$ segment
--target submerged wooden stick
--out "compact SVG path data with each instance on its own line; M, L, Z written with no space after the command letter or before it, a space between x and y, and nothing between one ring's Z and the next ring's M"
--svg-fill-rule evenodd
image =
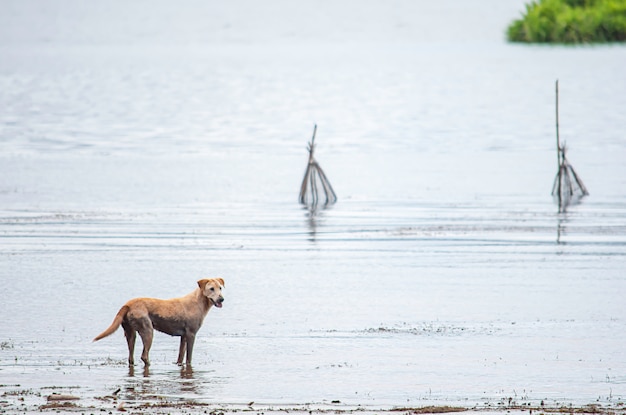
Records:
M582 192L583 195L587 195L589 194L585 186L582 181L577 174L574 169L569 163L568 166L576 182L580 188Z
M313 134L311 141L308 145L309 157L303 180L301 186L299 197L300 203L305 204L306 202L306 198L308 186L313 167L314 161L313 157L314 147L314 141L316 134L317 126L315 123Z
M325 204L335 203L337 199L336 195L330 183L321 167L314 158L314 152L315 146L314 141L317 129L317 125L315 125L311 141L308 146L309 156L308 162L300 189L299 202L306 205L308 201L312 205L317 205L319 199L317 182L319 178L326 199Z

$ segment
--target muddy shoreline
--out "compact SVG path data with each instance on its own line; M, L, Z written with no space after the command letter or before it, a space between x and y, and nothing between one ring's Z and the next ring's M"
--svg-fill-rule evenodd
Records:
M626 403L619 401L605 404L593 403L581 405L543 404L519 403L511 399L471 406L451 405L399 406L347 405L338 400L318 403L273 404L250 402L246 404L230 403L226 404L206 403L191 399L181 399L159 396L147 396L137 400L127 400L118 397L120 388L106 396L88 396L73 388L60 388L50 387L35 389L20 389L19 385L0 385L3 391L0 397L0 414L69 413L110 413L157 414L190 414L199 413L217 415L244 413L263 415L280 414L335 414L344 415L357 413L365 415L382 414L444 414L462 412L477 414L483 413L496 414L502 413L535 414L626 414Z

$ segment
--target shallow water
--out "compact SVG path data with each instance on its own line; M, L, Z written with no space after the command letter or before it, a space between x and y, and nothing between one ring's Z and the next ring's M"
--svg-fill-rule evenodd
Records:
M418 2L321 4L303 1L301 10L277 1L262 9L252 2L198 3L177 11L168 3L134 3L112 2L88 8L76 2L5 2L0 17L0 274L3 285L0 326L0 391L6 395L17 389L46 394L59 388L93 401L120 388L124 400L194 399L201 402L291 404L339 402L380 407L431 404L492 405L505 401L577 404L622 402L625 396L626 191L626 79L623 75L626 48L619 46L568 48L507 45L501 38L505 25L522 7L522 2L492 0L470 8L459 1L438 2L436 7ZM149 374L139 366L129 373L122 333L92 344L127 299L138 296L171 297L191 292L197 279L216 275L226 279L225 308L210 311L197 341L192 373L175 367L178 339L156 336ZM561 214L549 195L556 168L554 129L554 79L560 78L561 134L570 147L569 158L592 194ZM296 203L307 157L306 144L317 122L316 155L340 198L336 206L312 211Z

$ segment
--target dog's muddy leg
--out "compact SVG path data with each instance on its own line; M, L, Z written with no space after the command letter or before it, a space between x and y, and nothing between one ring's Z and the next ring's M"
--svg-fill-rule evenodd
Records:
M151 346L153 338L153 333L151 332L147 332L142 335L143 349L142 353L141 358L145 365L145 366L149 366L150 365L149 358L149 353Z
M153 332L151 331L147 331L142 334L141 332L140 334L142 339L143 345L143 349L142 353L141 358L145 365L145 366L149 366L150 365L149 358L149 353L151 346L153 338Z
M136 338L136 332L130 325L126 323L122 323L122 324L127 342L129 352L129 356L128 361L130 366L134 366L134 350Z
M195 333L191 333L189 332L185 334L185 335L187 347L186 358L186 363L189 367L191 364L192 356L195 339Z
M179 352L177 362L178 366L182 366L183 362L184 355L186 350L186 342L187 340L185 335L182 335L181 338Z
M150 319L146 318L145 320L141 322L141 328L138 329L143 345L143 350L141 356L142 361L144 362L145 366L150 366L149 357L149 352L152 344L153 338L153 327Z

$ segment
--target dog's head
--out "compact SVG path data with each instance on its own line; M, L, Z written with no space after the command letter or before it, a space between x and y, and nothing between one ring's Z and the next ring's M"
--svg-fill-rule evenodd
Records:
M224 298L222 295L222 290L224 287L224 280L221 278L213 278L211 279L203 279L198 281L198 284L203 295L207 297L212 304L221 309Z

